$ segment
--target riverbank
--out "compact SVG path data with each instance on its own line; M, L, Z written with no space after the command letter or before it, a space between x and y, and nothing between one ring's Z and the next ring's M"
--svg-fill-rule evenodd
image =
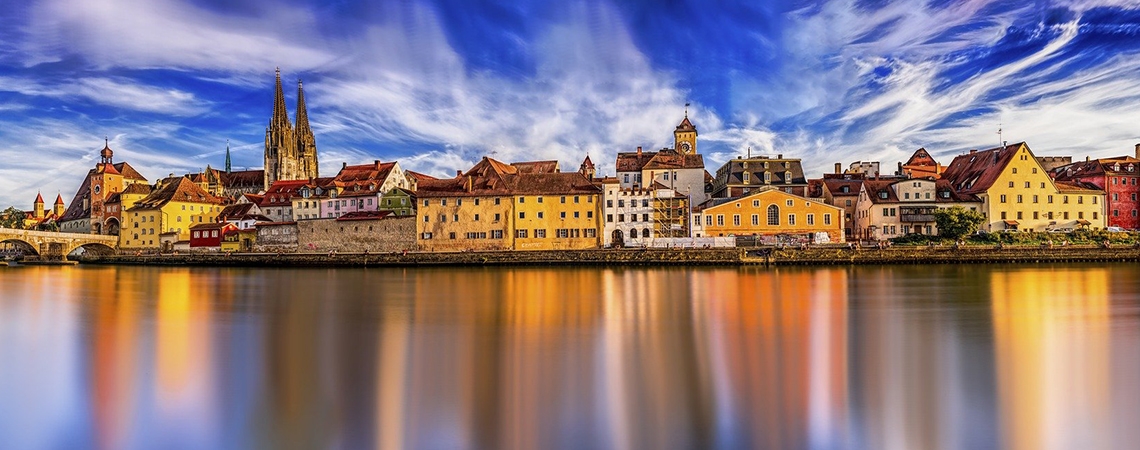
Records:
M601 265L605 266L638 265L761 265L778 266L801 265L924 264L1056 263L1069 262L1107 262L1140 261L1140 247L1123 247L1073 246L1062 247L1026 246L997 246L930 247L898 246L882 249L854 249L838 246L780 249L771 247L711 249L610 249L543 251L499 251L495 252L348 254L302 253L272 254L268 253L128 255L92 255L77 259L82 264L229 266L264 267L381 267L424 266Z

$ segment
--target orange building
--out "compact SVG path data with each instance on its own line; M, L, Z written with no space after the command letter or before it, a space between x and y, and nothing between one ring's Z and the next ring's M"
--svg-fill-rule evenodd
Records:
M694 237L757 236L776 236L781 235L806 238L808 242L817 242L825 239L830 242L844 242L843 209L821 202L792 194L773 188L766 188L746 196L729 199L714 199L710 205L693 213Z

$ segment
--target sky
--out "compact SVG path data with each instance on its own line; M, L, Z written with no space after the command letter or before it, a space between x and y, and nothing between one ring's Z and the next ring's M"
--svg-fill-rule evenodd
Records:
M1140 132L1140 0L727 1L709 0L559 1L413 0L367 2L338 0L28 0L0 9L0 207L29 209L37 192L70 200L108 138L116 161L127 161L151 180L223 165L228 141L235 168L261 168L265 133L272 112L274 69L280 66L291 119L295 119L296 83L302 79L323 175L334 175L341 165L396 160L405 168L443 177L468 168L485 155L507 162L554 158L571 171L589 154L601 174L613 174L616 152L671 146L673 129L686 113L699 130L698 148L711 172L732 157L753 154L802 158L809 177L819 176L836 162L881 161L885 172L923 146L944 165L963 152L1026 140L1037 155L1085 157L1132 155Z

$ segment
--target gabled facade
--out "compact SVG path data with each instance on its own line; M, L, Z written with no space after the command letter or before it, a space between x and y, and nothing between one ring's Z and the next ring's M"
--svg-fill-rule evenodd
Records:
M222 243L224 237L227 232L235 232L239 230L234 224L226 222L218 223L205 223L192 226L190 230L189 246L192 251L201 251L214 252L221 251Z
M291 222L295 220L293 205L294 198L298 197L300 190L308 184L308 180L285 180L275 182L269 188L263 197L259 206L262 210L262 214L268 217L275 222Z
M640 189L652 187L656 182L688 198L688 202L699 204L707 200L706 173L703 157L697 151L697 130L688 119L687 115L674 131L674 147L652 152L643 152L640 146L636 152L621 152L617 154L616 171L621 189ZM588 169L592 178L593 172L592 163Z
M936 179L940 178L945 166L940 165L929 153L925 148L920 148L914 152L907 162L901 165L899 175L909 178L931 178Z
M736 236L781 237L801 242L844 242L842 209L768 186L752 192L746 196L728 199L714 199L708 204L692 213L694 237L723 237Z
M1105 211L1107 226L1131 230L1140 229L1140 208L1138 178L1140 178L1140 159L1129 156L1113 157L1075 163L1056 168L1049 173L1057 181L1092 186L1105 191L1107 204Z
M883 240L911 234L938 235L938 231L933 214L939 209L957 206L976 211L981 207L981 200L975 196L958 194L947 180L916 179L862 180L855 212L855 237L862 240Z
M380 196L379 211L388 211L397 216L414 216L416 213L416 192L403 188L393 188Z
M123 212L123 226L120 233L119 246L123 249L142 249L153 250L162 248L163 242L190 242L190 228L196 225L216 222L216 218L223 208L223 203L221 199L210 194L186 177L172 177L160 181L154 191Z
M854 229L857 204L864 179L862 174L849 174L827 174L824 179L820 180L822 192L822 200L826 203L843 209L844 223L844 234L847 239L854 239Z
M980 229L989 232L1027 230L1038 231L1086 228L1097 229L1105 227L1104 206L1105 193L1094 186L1056 181L1049 176L1026 144L1024 142L982 151L973 151L955 158L942 175L959 194L976 196L983 202L980 209L987 220Z

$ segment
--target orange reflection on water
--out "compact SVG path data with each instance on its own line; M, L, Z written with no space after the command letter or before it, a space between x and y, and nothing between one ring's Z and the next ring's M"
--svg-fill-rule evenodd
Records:
M126 286L120 286L117 272L112 268L100 268L87 271L66 271L61 273L70 282L89 290L92 301L87 304L92 310L91 369L92 399L97 447L109 449L128 447L131 419L136 413L135 407L138 391L138 378L139 314L133 294Z
M1015 449L1080 448L1084 449L1121 448L1122 442L1112 442L1106 427L1113 422L1112 411L1113 393L1110 388L1111 348L1108 291L1110 278L1106 269L1055 270L1027 268L992 272L990 276L1000 403L1005 447Z

